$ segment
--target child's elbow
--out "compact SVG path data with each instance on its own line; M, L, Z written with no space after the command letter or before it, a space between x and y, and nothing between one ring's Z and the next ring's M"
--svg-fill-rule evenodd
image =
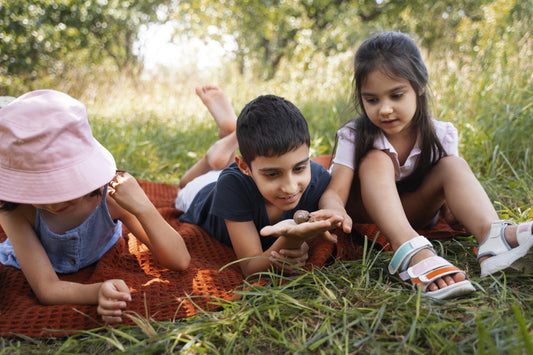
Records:
M164 261L161 262L162 265L167 268L174 271L182 271L186 270L189 266L191 261L191 257L188 253L187 254L181 257L168 260Z
M189 266L191 261L191 258L189 254L187 252L187 255L179 259L182 261L178 263L176 271L182 271L186 270Z
M41 305L49 306L58 304L58 303L55 299L51 293L44 291L36 291L34 292L38 300Z

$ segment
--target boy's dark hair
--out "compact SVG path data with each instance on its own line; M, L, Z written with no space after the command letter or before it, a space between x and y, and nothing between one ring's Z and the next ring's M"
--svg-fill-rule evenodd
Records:
M293 104L283 98L273 95L264 95L258 97L247 104L241 112L237 120L236 132L240 153L244 161L249 165L258 156L272 157L279 156L298 148L304 144L310 147L310 136L307 122L300 110Z

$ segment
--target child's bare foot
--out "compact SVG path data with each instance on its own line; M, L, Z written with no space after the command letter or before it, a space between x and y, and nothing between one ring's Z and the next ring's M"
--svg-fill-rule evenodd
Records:
M207 161L209 167L213 170L221 170L230 165L234 160L238 144L235 131L232 133L217 141L212 145L206 153L205 157Z
M422 236L418 236L403 243L395 252L388 267L389 273L394 274L398 272L400 278L404 281L411 281L413 285L421 287L423 296L439 299L444 299L466 294L475 291L473 285L467 280L465 272L456 267L442 257L436 256L430 241L426 238Z
M433 283L428 286L428 291L435 291L465 280L466 280L466 275L462 273L454 273L456 274L446 275L440 278ZM414 255L410 263L410 267L428 258L436 255L429 249L422 249Z
M235 131L237 118L229 100L225 93L219 88L215 86L202 86L195 89L197 95L198 95L213 117L219 128L218 134L220 138L223 138L231 133Z

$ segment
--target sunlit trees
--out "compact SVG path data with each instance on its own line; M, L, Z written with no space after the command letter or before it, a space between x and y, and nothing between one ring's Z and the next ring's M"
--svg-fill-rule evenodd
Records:
M157 0L27 0L0 1L0 88L13 86L14 81L30 89L35 78L49 77L56 80L71 67L87 67L104 63L119 72L139 73L142 69L142 60L137 57L134 46L139 30L143 25L170 20L176 25L176 36L224 42L229 37L234 45L233 56L241 72L247 71L264 79L272 78L283 65L308 68L317 54L324 58L353 49L372 33L385 30L399 30L411 34L428 52L436 55L451 50L473 47L496 28L506 28L505 22L531 17L532 8L527 0L440 0L434 1L414 0ZM499 16L488 20L487 8L499 9ZM479 28L485 28L481 34Z
M438 47L444 48L455 45L455 34L458 27L463 20L478 21L484 17L481 8L483 4L495 2L495 0L442 0L436 1L416 0L256 0L226 0L220 1L198 0L180 1L174 16L178 23L177 30L180 34L198 38L221 40L225 34L232 36L236 43L235 56L243 70L245 63L249 63L253 69L267 78L272 77L278 69L282 59L300 61L305 61L317 53L329 55L350 49L372 32L392 29L416 34L424 47L431 49Z
M99 0L95 1L77 0L17 0L15 1L0 1L0 86L14 80L21 81L31 85L32 80L44 74L52 76L61 72L69 65L81 66L100 63L105 59L111 58L118 70L135 70L138 63L132 48L140 26L147 23L166 20L171 0Z

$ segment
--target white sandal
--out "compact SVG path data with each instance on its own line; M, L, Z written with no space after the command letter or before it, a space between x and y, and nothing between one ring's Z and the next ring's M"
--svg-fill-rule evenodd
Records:
M422 287L422 295L428 297L439 299L443 299L450 298L470 293L475 291L473 285L467 280L455 283L435 291L426 291L427 287L432 283L446 275L461 273L466 274L464 271L456 267L443 258L438 256L429 257L416 264L408 268L410 261L414 254L423 249L427 248L436 253L428 239L423 236L419 236L404 243L395 253L388 267L389 273L392 274L399 272L399 277L404 281L410 280L413 284Z
M529 273L533 272L533 234L531 230L533 226L533 221L522 223L517 226L516 236L518 242L518 246L514 248L510 247L505 238L505 230L508 225L516 225L514 222L506 220L492 222L491 228L486 238L480 245L477 250L477 260L486 256L490 256L480 264L482 277L492 274L498 271Z

